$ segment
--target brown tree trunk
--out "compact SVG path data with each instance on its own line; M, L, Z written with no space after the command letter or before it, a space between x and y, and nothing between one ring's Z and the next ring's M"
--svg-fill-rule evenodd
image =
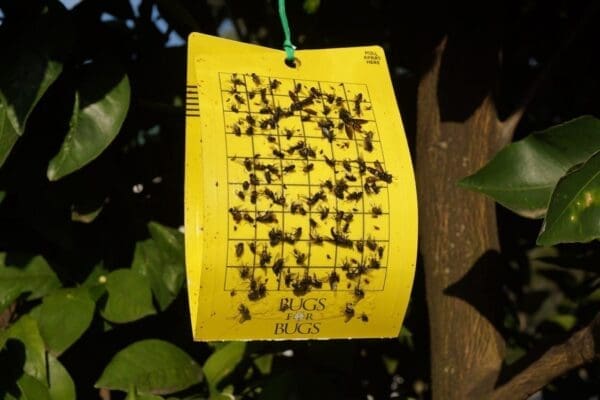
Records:
M416 171L419 194L420 220L420 250L424 265L427 301L430 325L432 390L434 399L486 399L492 391L502 364L504 342L495 327L495 307L501 307L498 303L494 261L499 247L494 204L483 196L458 187L456 182L483 166L503 145L501 126L491 94L497 71L497 53L493 54L493 41L482 40L481 44L492 49L478 48L470 42L468 49L451 37L444 40L436 50L433 63L421 79L418 90Z

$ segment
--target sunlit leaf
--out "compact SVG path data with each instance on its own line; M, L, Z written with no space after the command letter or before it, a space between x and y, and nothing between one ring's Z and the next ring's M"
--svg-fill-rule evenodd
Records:
M152 239L137 243L132 265L132 269L147 277L150 282L152 290L161 310L165 310L178 294L183 284L185 276L185 272L183 250L183 235L175 229L169 228L153 222L149 224L149 229L152 235Z
M9 340L18 340L23 344L25 356L23 371L33 377L42 381L46 381L46 368L45 349L43 340L39 332L36 321L28 315L24 315L16 322L4 331L0 331L0 349L6 345Z
M65 368L53 355L49 354L48 357L48 375L49 395L52 400L76 400L76 392L75 385L69 373Z
M207 360L203 366L204 374L209 386L211 393L218 393L217 386L221 381L224 378L231 373L242 359L246 348L246 343L244 342L233 341L228 343L221 348L216 350Z
M106 279L106 289L108 293L106 304L101 313L104 318L111 322L118 323L124 323L134 321L155 313L152 303L152 296L149 282L147 278L134 271L127 269L121 269L111 272Z
M540 234L536 242L541 245L551 245L559 243L576 242L587 242L600 237L600 151L579 168L564 176L558 183L553 193L545 220Z
M74 343L87 329L92 321L95 307L95 305L90 296L88 291L84 288L77 289L64 289L56 292L44 298L43 302L37 313L37 318L40 331L48 349L53 353L59 355Z
M273 354L264 354L254 359L254 363L258 369L262 374L267 375L271 373L271 370L273 362L273 358L274 358Z
M44 258L40 256L36 256L25 262L24 266L20 267L12 266L7 266L6 254L0 253L0 312L8 306L14 301L23 293L29 293L29 300L37 299L53 291L61 286L60 282L57 277Z
M9 393L5 400L10 400L14 399L19 400L56 400L50 397L49 389L40 380L33 377L27 374L23 374L17 381L16 384L20 393L16 398L11 395Z
M573 167L585 161L600 148L600 120L590 116L584 116L531 135L522 140L512 144L503 149L486 165L474 174L460 181L460 186L486 194L504 206L525 217L536 218L542 217L546 212L552 192L559 179Z
M141 394L168 394L183 390L201 381L202 377L202 371L199 365L188 355L180 349L172 344L161 340L150 339L137 342L122 350L116 354L106 367L95 387L114 390L129 391L132 386Z
M87 68L80 86L75 94L73 110L68 131L57 155L50 161L47 172L48 179L52 181L57 180L81 168L99 156L113 140L119 132L127 114L130 100L130 87L127 75L112 65L101 63L94 63Z

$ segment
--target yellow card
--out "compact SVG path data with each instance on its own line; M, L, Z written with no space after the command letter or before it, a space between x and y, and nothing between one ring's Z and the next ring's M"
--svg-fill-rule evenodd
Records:
M195 33L189 36L188 51L186 120L185 216L186 257L190 310L195 340L308 339L396 337L399 332L411 291L416 261L417 223L416 191L411 161L383 50L375 46L350 48L296 51L299 62L295 69L284 64L284 52Z

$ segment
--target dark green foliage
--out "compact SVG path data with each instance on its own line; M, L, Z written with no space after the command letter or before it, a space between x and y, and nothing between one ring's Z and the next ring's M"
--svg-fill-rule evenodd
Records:
M126 0L85 0L69 11L56 0L0 0L0 267L0 399L98 399L98 388L111 388L113 399L155 399L229 398L221 393L233 393L241 398L358 399L391 397L423 399L429 397L429 342L423 278L419 267L406 326L397 339L315 342L192 343L184 281L183 234L178 230L183 220L185 48L165 46L174 32L185 38L193 29L213 35L225 16L236 20L239 39L279 48L283 39L273 1L257 1L143 0L135 11ZM540 223L518 218L500 208L499 220L506 280L502 285L509 298L497 300L505 320L501 330L509 346L506 362L511 363L543 337L565 334L588 322L597 312L600 304L598 276L599 244L534 247ZM347 2L288 1L288 16L299 48L382 44L386 51L410 141L414 139L416 86L420 69L440 36L445 16L456 12L437 2L396 10L400 1ZM543 192L497 199L524 214L549 206L542 242L546 244L597 237L594 231L574 232L562 229L564 203L583 182L597 162L596 157L558 181L573 167L588 160L597 150L587 146L599 140L594 133L574 140L542 140L526 146L553 171ZM534 72L526 65L531 57L545 64L564 29L546 29L576 22L582 7L534 1L508 7L504 77L517 83L529 80ZM563 85L554 87L537 102L520 128L527 134L583 114L598 114L598 72L600 68L595 39L584 39L573 52L581 55L556 78ZM596 363L558 379L544 390L548 398L584 399L599 391L600 368ZM559 163L544 150L563 151L565 146L577 146L572 157ZM497 103L514 104L523 85L513 84ZM463 183L495 197L493 189L485 190L478 174ZM510 162L488 170L513 179L508 168L523 165ZM598 121L590 117L567 123L593 128ZM85 108L93 103L103 112L102 122ZM168 27L166 32L155 23L154 7ZM515 144L497 157L503 157L520 145ZM518 35L511 31L515 25L524 26Z

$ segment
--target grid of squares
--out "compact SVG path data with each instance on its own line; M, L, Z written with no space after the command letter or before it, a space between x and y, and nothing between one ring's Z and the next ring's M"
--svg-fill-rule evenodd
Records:
M298 80L232 73L220 73L220 79L227 153L228 195L229 210L227 268L224 289L228 291L252 291L251 282L256 282L269 291L302 291L307 281L310 290L373 291L384 289L388 263L389 199L386 182L376 181L375 191L366 189L368 171L385 170L382 148L367 86L363 84ZM344 182L342 196L337 196L338 182ZM348 132L347 124L354 127ZM281 116L273 121L274 114Z

